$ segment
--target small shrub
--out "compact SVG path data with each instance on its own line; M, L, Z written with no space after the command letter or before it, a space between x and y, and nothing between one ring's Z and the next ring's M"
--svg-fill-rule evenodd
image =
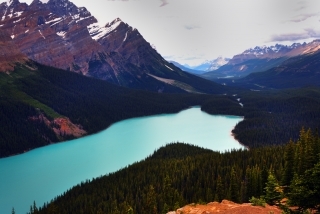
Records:
M251 197L253 198L249 199L249 202L252 203L253 206L260 206L265 207L266 203L264 199L263 198L259 198Z

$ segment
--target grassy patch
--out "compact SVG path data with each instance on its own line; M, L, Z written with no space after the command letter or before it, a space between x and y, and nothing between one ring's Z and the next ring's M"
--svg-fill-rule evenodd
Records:
M0 73L0 96L6 96L17 101L19 101L41 110L48 116L52 118L62 117L62 115L61 115L48 106L40 102L19 89L18 87L19 83L19 79L27 77L31 75L36 75L36 72L33 72L28 69L23 67L17 66L14 72L12 72L9 74L4 73Z

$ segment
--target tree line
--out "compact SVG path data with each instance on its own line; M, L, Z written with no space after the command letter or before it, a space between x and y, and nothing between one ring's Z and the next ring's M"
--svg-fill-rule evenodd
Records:
M102 177L85 181L62 194L43 206L35 209L31 206L31 213L165 213L191 203L204 203L226 199L241 203L250 201L253 197L258 198L262 196L269 204L279 204L280 199L284 197L289 198L290 205L297 205L301 210L309 208L319 209L320 200L319 178L320 170L319 154L320 150L320 139L316 133L309 130L301 129L299 140L290 142L285 145L264 147L247 150L233 150L223 153L216 152L183 143L172 143L160 148L144 160Z

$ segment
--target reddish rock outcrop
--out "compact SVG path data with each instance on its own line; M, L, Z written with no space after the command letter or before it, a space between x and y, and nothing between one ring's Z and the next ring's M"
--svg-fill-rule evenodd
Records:
M223 200L221 203L215 202L210 203L206 205L192 204L179 209L176 211L172 211L167 214L212 214L216 213L227 214L267 214L271 213L276 214L281 214L282 211L278 208L274 206L272 206L266 205L265 207L257 206L253 206L249 203L239 204L226 200Z

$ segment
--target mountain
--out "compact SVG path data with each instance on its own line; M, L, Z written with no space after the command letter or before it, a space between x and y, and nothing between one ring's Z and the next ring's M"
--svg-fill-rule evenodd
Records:
M166 113L174 113L195 105L202 105L208 98L212 99L213 95L195 94L175 94L159 93L142 90L131 89L115 85L108 82L59 69L42 65L29 60L24 63L19 63L14 66L14 70L10 72L0 72L0 127L0 158L20 153L56 142L63 141L95 133L104 129L118 121L134 117Z
M102 79L115 84L127 87L142 89L160 92L184 92L207 93L225 93L225 88L218 84L215 84L184 72L172 64L166 61L143 37L138 30L133 28L118 18L107 24L102 26L98 23L96 18L84 7L78 7L68 0L49 0L46 4L39 0L35 0L29 5L25 3L20 3L19 0L11 0L0 4L0 29L10 35L14 44L30 59L45 65L76 72L84 75Z
M311 52L306 54L293 57L286 60L280 65L278 66L263 72L252 73L244 78L237 80L237 85L239 85L253 89L276 88L291 88L308 86L312 85L316 86L320 86L320 73L319 69L320 65L320 50L313 53Z
M199 65L191 67L194 69L198 70L202 70L206 72L217 70L217 69L226 64L227 64L230 59L231 58L224 58L220 56L216 59L210 61L206 61Z
M179 63L174 61L170 61L170 63L174 64L174 65L182 70L192 74L200 74L205 73L205 71L192 69L183 65L182 65Z
M5 32L1 30L0 31L0 72L2 71L6 72L11 71L14 69L14 65L17 63L23 63L27 60L27 56L21 53L21 52L17 47L12 41L9 35Z
M218 69L214 71L203 74L202 77L209 79L215 79L221 77L228 76L243 77L251 73L265 71L272 68L276 67L289 58L300 55L311 53L319 50L320 46L320 40L315 40L309 43L299 44L301 43L295 43L289 46L285 45L277 44L273 46L264 46L252 48L246 50L242 53L234 56L228 63L222 66Z

